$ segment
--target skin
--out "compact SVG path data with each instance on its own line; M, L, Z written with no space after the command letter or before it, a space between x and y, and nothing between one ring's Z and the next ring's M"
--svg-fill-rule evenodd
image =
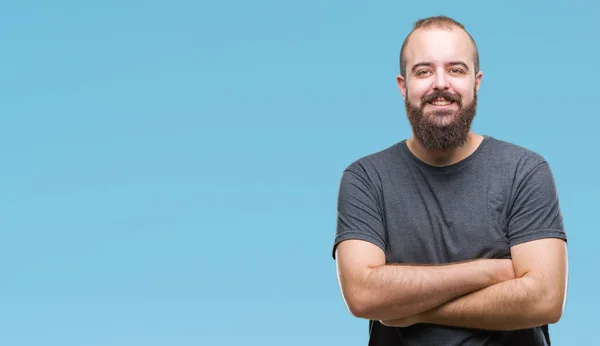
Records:
M451 31L446 29L420 29L412 33L405 51L405 56L407 64L406 77L397 75L397 83L403 98L412 105L420 105L423 97L437 90L446 91L460 95L463 101L463 105L473 102L475 94L479 92L483 74L480 70L475 74L474 55L475 49L467 33L462 30L456 28ZM484 138L470 130L466 146L451 149L441 152L432 152L428 150L413 136L407 140L407 144L412 152L421 160L435 166L449 165L460 161L473 153ZM434 124L445 125L456 120L456 115L437 116L430 114L427 118ZM458 104L442 107L426 104L424 109L426 113L442 110L449 110L458 111Z
M382 324L394 327L405 327L418 323L426 323L468 328L492 330L516 330L557 323L561 318L566 302L568 261L566 243L559 239L542 239L513 246L511 253L516 277L453 300L428 311L406 318L387 320L381 320Z
M347 240L339 244L336 254L339 279L344 299L351 313L356 317L374 320L385 320L390 324L417 323L414 317L460 296L515 278L515 274L511 261L506 259L484 259L468 262L437 266L386 265L385 255L381 249L369 242L358 240Z
M351 313L356 317L380 321L386 326L405 327L417 323L424 323L494 330L512 330L555 323L560 319L565 305L568 267L566 243L559 239L543 239L522 243L511 248L511 260L480 260L443 266L419 266L387 264L384 252L379 248L365 241L349 240L340 243L336 251L338 278L344 299ZM414 32L406 48L407 70L406 77L397 76L398 86L404 99L414 105L420 105L424 96L436 91L447 91L461 96L464 105L473 101L481 85L482 73L474 71L474 48L468 35L460 29L421 29ZM472 154L480 144L483 137L469 130L468 139L465 145L438 152L429 151L413 136L408 141L409 148L418 158L432 165L441 166L456 163ZM457 120L458 105L443 106L425 105L424 110L428 120L440 127ZM452 110L440 116L434 113L440 110Z

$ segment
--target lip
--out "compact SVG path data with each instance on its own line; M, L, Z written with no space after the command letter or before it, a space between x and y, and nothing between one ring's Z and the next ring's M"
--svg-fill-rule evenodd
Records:
M431 103L428 102L427 105L434 108L439 109L444 109L453 107L456 103L457 102L452 102L446 105L435 105Z

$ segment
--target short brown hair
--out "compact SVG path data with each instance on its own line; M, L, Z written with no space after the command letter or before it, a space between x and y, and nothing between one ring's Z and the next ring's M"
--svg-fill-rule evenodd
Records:
M473 38L461 23L447 16L440 15L421 19L415 22L412 30L404 41L400 53L400 74L406 78L406 61L404 56L404 52L412 33L419 29L438 28L451 30L457 27L465 31L470 38L474 46L475 52L474 59L475 73L479 72L479 56L477 46Z

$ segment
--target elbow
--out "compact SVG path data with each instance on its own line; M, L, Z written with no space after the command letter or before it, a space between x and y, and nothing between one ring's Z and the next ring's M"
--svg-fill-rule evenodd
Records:
M564 309L563 306L562 301L560 304L556 303L548 304L549 305L545 310L545 314L546 324L555 324L559 322L562 317Z
M559 322L562 317L563 310L559 310L549 315L549 320L548 324L555 324Z
M562 317L563 312L562 308L552 307L548 307L543 310L543 311L541 315L542 319L541 324L555 324L559 322Z
M540 303L541 305L541 310L544 321L544 324L555 324L559 322L562 317L564 310L564 295L557 295L551 296L545 296Z
M389 307L382 302L373 299L372 296L366 295L362 295L362 297L349 297L345 298L346 305L351 315L357 318L369 320L379 320L400 319L414 315L414 313L407 313L406 309L402 308L401 306L395 305L392 313L390 312Z
M377 301L373 299L373 295L368 292L364 291L356 291L344 295L344 299L349 312L351 313L351 315L357 318L373 320L379 320L381 316L378 316L380 313Z
M566 289L546 284L541 284L540 280L533 281L523 278L523 281L529 283L530 292L530 297L536 297L531 301L533 309L528 310L535 314L532 317L537 321L539 325L552 324L558 323L562 317L565 305Z
M355 305L348 305L348 309L350 313L353 317L366 319L367 314L366 309L361 306Z
M349 311L354 317L359 318L368 319L371 314L372 309L368 301L369 300L361 299L355 295L353 296L349 296L345 297L346 305Z
M346 282L341 285L342 297L347 308L351 315L357 318L370 319L373 311L375 303L373 299L374 295L372 291L361 285L354 282Z
M528 308L521 309L521 315L529 321L528 327L547 325L558 323L562 317L563 311L562 306L555 303L543 296L540 297L528 302Z

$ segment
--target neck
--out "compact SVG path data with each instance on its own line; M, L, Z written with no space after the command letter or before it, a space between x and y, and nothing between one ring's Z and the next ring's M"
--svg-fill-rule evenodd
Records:
M407 140L407 144L410 151L418 158L429 165L441 167L454 164L463 160L472 154L479 146L483 140L483 136L476 134L470 131L466 142L463 146L449 149L442 151L434 152L427 149L413 136Z

